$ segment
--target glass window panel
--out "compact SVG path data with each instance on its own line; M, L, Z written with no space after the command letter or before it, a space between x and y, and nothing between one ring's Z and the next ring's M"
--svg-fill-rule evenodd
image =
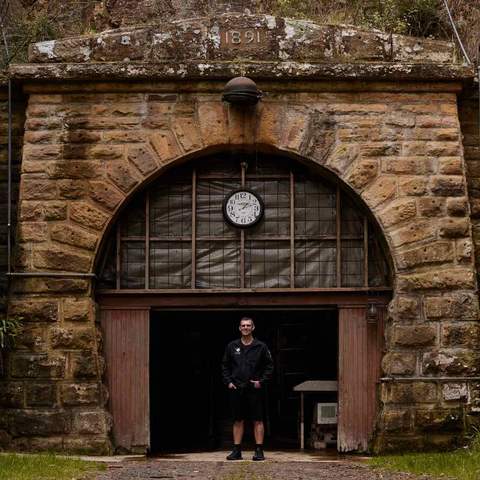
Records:
M277 157L264 157L260 158L256 158L248 159L248 167L246 172L247 180L249 175L289 175L290 171L290 163L287 158Z
M145 242L129 241L124 241L121 245L121 288L145 288Z
M341 198L341 234L342 238L347 237L363 237L363 219L364 217L359 210L357 206L354 206L350 199L344 194Z
M336 286L336 241L325 241L319 242L315 241L295 241L295 287L300 288L324 288Z
M201 162L196 167L197 177L200 178L206 176L212 176L229 179L234 179L234 178L240 182L241 170L240 164L241 160L236 158L232 158L228 153L211 159L207 162Z
M389 270L387 261L383 252L376 238L371 235L369 239L368 266L368 277L369 286L386 286L390 284L388 274ZM374 227L369 226L369 232Z
M137 197L131 202L123 213L121 219L121 237L134 236L145 236L145 196L143 193L141 196Z
M100 271L98 287L101 289L116 289L116 240L115 235L112 235L108 241L108 243L106 246L103 259L104 261L103 265L101 265L101 271Z
M246 231L248 236L252 238L258 235L277 236L288 236L290 229L290 183L288 178L284 180L251 180L246 182L246 186L261 196L263 200L265 209L263 218L259 223L252 228Z
M281 288L290 286L290 243L283 241L247 241L245 247L245 286L248 288Z
M231 179L225 180L219 180L199 179L197 183L197 236L216 237L239 237L239 231L230 225L225 219L223 213L223 203L226 196L229 192L240 187L240 181Z
M151 241L150 246L150 288L158 289L165 288L191 288L191 243L178 241L172 242L163 242Z
M162 182L150 190L150 235L159 237L180 236L187 237L191 236L191 223L192 219L191 215L192 203L191 193L192 189L191 182L191 177L178 178L174 177L168 182Z
M348 287L363 286L364 282L364 254L363 241L349 240L342 240L341 245L341 273L342 271L341 284L342 287Z
M227 241L198 241L196 252L196 286L199 288L240 288L240 246L239 242Z
M334 189L321 183L316 180L310 180L302 176L295 177L295 236L336 236L336 193Z

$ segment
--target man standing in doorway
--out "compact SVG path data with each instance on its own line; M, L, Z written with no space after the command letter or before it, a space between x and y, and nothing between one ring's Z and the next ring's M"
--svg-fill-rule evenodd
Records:
M253 320L248 317L243 317L240 321L239 330L241 334L240 338L229 343L226 347L222 362L222 371L223 381L229 390L233 419L233 438L234 444L233 451L227 456L227 460L242 460L241 446L244 430L244 421L248 419L253 421L253 426L256 445L253 460L258 461L265 459L263 450L264 432L263 413L265 384L271 376L273 371L273 363L271 355L266 345L252 336L255 326Z

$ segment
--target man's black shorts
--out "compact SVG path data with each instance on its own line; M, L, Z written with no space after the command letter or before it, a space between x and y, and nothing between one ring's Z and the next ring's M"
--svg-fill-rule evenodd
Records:
M263 387L259 389L256 389L252 387L247 387L245 388L229 389L232 415L234 421L242 420L263 421L263 414L264 398Z

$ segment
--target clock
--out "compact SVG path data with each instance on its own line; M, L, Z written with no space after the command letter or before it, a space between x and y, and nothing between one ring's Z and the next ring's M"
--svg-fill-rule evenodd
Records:
M225 218L232 226L243 228L252 226L259 222L263 215L264 211L264 205L260 196L254 191L244 188L230 192L224 200L223 209Z

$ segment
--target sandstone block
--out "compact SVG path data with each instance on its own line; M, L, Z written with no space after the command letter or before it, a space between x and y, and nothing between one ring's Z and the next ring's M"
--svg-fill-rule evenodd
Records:
M403 353L388 353L383 357L382 362L382 369L385 375L413 375L416 370L416 358L415 354L411 353L401 352Z
M450 324L442 325L442 344L447 347L454 348L458 347L463 348L476 348L480 339L480 325L474 321L462 324Z
M455 409L442 409L434 408L436 409L422 410L417 410L415 414L415 427L424 431L438 430L443 432L454 431L459 431L463 429L463 416L461 408Z
M399 190L399 194L405 196L420 196L425 194L427 190L427 185L428 181L427 177L421 176L405 176L407 177L400 178L398 186Z
M397 295L394 299L389 306L389 313L392 317L401 319L418 318L421 314L420 303L418 298L402 295Z
M84 202L79 202L71 205L70 212L70 219L77 223L92 229L98 230L102 230L108 220L108 216L104 213L98 209Z
M26 131L24 135L24 139L25 143L36 144L53 144L58 142L58 134L56 131L48 130L43 131Z
M63 445L64 449L70 453L73 453L85 455L112 455L113 449L110 441L107 435L103 437L100 435L93 436L90 435L86 436L82 436L79 438L75 438L71 436L65 438Z
M39 278L25 278L21 279L15 279L12 283L12 291L16 293L76 293L88 291L90 284L90 280L76 279Z
M45 220L62 220L66 219L67 215L67 206L65 202L44 202L43 205L43 212Z
M77 130L71 130L64 132L62 138L62 142L67 144L72 143L88 144L100 142L101 140L101 135L100 133L87 130L75 129ZM74 150L70 149L70 145L65 145L64 149L64 153L66 152L67 156L64 155L64 158L76 158L69 156L71 151L73 153Z
M23 436L49 436L55 434L63 434L71 432L71 418L69 413L60 411L51 412L31 411L17 411L12 420L12 430L15 435Z
M391 403L405 403L409 404L416 403L431 403L437 401L437 386L431 382L420 382L408 383L401 382L389 384L389 399Z
M365 201L370 208L374 208L382 203L395 197L397 184L395 177L379 177L364 191L362 196Z
M88 321L91 315L92 311L92 304L91 300L87 299L65 299L63 306L63 313L64 321L81 322Z
M108 433L111 427L108 415L102 411L82 411L74 413L73 422L73 430L80 434L104 434Z
M173 128L176 134L178 140L184 151L187 152L193 151L202 148L202 137L198 126L193 116L175 116L175 119L173 123Z
M108 166L107 171L107 175L119 189L126 193L128 193L133 187L139 183L139 180L136 178L132 168L128 164L124 163L116 162L111 162Z
M431 272L421 273L410 275L398 275L398 288L402 291L413 291L429 289L474 289L475 281L473 272L469 269L452 268L447 270L439 270Z
M354 169L350 173L347 180L355 189L361 190L377 176L379 167L378 162L374 160L363 160L356 163Z
M23 383L12 382L10 381L6 382L4 381L0 383L0 407L7 409L8 408L25 408L25 391Z
M416 216L416 205L415 200L411 199L400 199L390 203L388 207L379 214L383 224L387 227L403 222L412 218Z
M407 244L416 242L434 237L436 233L436 225L430 221L424 220L422 221L412 221L405 226L396 230L390 234L391 239L393 244L397 247Z
M51 452L60 452L64 451L63 444L63 437L58 435L59 434L55 434L47 437L43 436L35 437L28 437L28 446L22 449L28 452L47 452L51 454ZM21 440L21 438L17 440Z
M447 218L443 219L440 225L439 234L441 237L448 238L455 238L464 237L468 235L469 229L469 218Z
M47 240L48 236L48 230L46 222L23 222L19 224L18 231L18 237L21 242L42 242Z
M79 199L85 197L88 193L88 183L86 180L76 179L63 179L58 181L59 197L67 199Z
M143 175L145 175L155 170L158 166L155 160L154 155L149 149L148 147L141 145L143 146L138 146L130 147L128 151L128 158L138 169Z
M95 345L94 340L94 332L92 328L73 329L69 328L56 327L51 330L50 335L50 340L52 348L69 349L77 349L94 348Z
M433 172L433 161L431 158L420 156L412 156L410 157L405 157L387 158L382 160L383 170L387 173L396 174L419 175L427 174Z
M58 317L58 305L56 301L25 299L19 298L17 299L12 299L9 304L9 315L21 318L22 322L56 322Z
M466 383L446 383L442 385L442 394L443 400L448 401L463 401L467 399L468 393L468 389Z
M95 405L99 403L100 395L100 390L98 384L73 383L71 384L66 384L61 386L61 396L63 405L70 406L74 406Z
M408 432L412 430L412 425L413 423L411 411L407 410L398 410L396 411L389 411L385 412L382 416L383 424L383 429L387 432Z
M460 293L462 294L435 296L427 296L425 299L425 314L428 319L448 318L462 320L474 320L478 319L479 313L479 307L477 295L473 293Z
M439 159L439 168L438 170L440 174L445 175L463 175L463 161L461 157L457 156L455 157L444 157Z
M395 142L372 142L365 144L361 147L360 154L364 157L384 157L398 155L400 152L400 147L399 143Z
M28 383L26 386L26 398L27 406L36 406L53 407L57 402L57 398L56 385L52 383Z
M151 140L152 145L159 158L159 164L163 165L169 162L168 161L178 157L181 153L180 149L178 145L172 132L167 130L163 130L165 131L160 131L152 135Z
M437 332L435 327L431 325L408 325L406 326L395 326L393 340L394 344L401 347L420 347L434 345L437 340Z
M98 371L97 364L99 359L97 358L96 354L89 350L86 350L80 353L73 353L71 356L72 372L73 378L78 379L87 379L98 378L103 373Z
M386 117L385 122L388 125L392 125L402 127L415 127L415 115L410 114L405 112L394 112Z
M91 181L90 184L90 198L96 202L103 207L109 210L114 210L122 201L126 197L111 185L105 182L101 181Z
M404 252L399 255L397 260L400 268L410 268L422 265L426 265L440 263L444 263L453 261L454 252L452 243L448 242L435 242L426 246L417 248Z
M63 157L63 146L60 144L49 144L47 145L26 145L23 149L23 159L26 161L42 161L57 160Z
M468 211L468 203L466 198L449 198L447 201L447 211L449 215L457 217L462 217L467 215Z
M326 163L329 167L343 175L358 156L359 154L359 149L357 145L338 145L326 151L329 153L328 157L324 156L326 152L315 147L315 152L313 156L318 163ZM376 189L380 195L383 191L384 196L387 195L387 191L390 192L387 198L394 193L389 191L388 182L383 181L380 185L376 185ZM372 192L371 197L374 198L374 193ZM381 204L381 201L377 202Z
M422 197L418 199L418 208L420 215L426 217L443 216L445 209L445 199L437 197Z
M467 238L468 239L461 239L456 241L456 258L457 262L462 263L470 263L472 259L474 250L473 245L471 240Z
M309 124L309 116L305 109L297 108L287 109L285 116L285 121L283 129L284 134L282 140L282 144L286 149L296 151L300 150L306 136Z
M23 180L21 184L21 191L20 195L22 199L27 200L51 200L56 198L57 192L57 188L56 183L50 180L43 180L36 178L27 178L23 177Z
M11 360L11 376L14 378L44 378L48 379L63 378L65 374L65 367L66 361L65 357L59 356L50 356L46 354L32 354L28 355L22 354L16 354Z
M453 176L434 176L431 181L431 190L433 194L440 196L465 196L465 187L464 182L462 176Z
M211 145L221 145L226 143L227 136L226 127L226 115L225 108L227 108L224 104L217 102L199 102L197 115L201 136L206 146Z
M98 237L80 228L62 224L60 225L57 224L52 227L51 232L51 238L56 241L77 247L89 250L95 250L97 243Z
M41 269L67 271L84 273L89 271L92 259L91 256L69 252L55 245L50 245L48 248L44 247L36 249L33 254L33 263L34 267Z
M460 376L467 375L476 375L479 370L479 363L480 357L478 352L464 351L448 351L446 350L426 353L423 357L422 368L424 375L456 375Z
M145 141L145 136L142 131L129 131L121 130L119 131L107 131L103 133L103 137L102 139L104 143L112 144L133 143L140 143ZM165 127L165 123L160 126Z

